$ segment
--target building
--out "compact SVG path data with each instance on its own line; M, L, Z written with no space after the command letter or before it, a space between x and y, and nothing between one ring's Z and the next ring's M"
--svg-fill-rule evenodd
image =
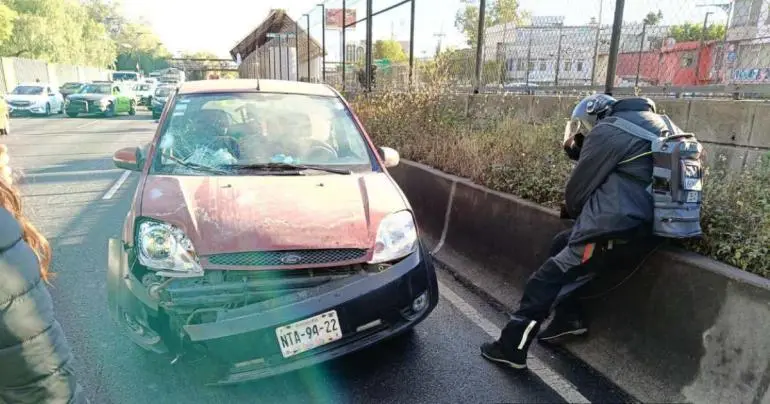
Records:
M732 16L727 30L726 41L726 54L724 62L726 68L725 81L739 83L765 83L770 82L770 2L763 0L734 0Z
M352 41L348 40L345 45L345 63L351 64L360 63L364 63L366 55L366 42L363 40ZM409 56L410 41L397 41L407 57Z
M706 42L698 53L699 41L691 41L678 43L642 52L619 52L616 68L616 81L619 86L632 86L636 84L637 71L640 86L648 85L659 86L687 86L713 84L719 82L718 72L713 68L718 50L719 43L715 41ZM700 66L697 70L696 65Z
M239 74L241 78L266 78L275 79L313 81L317 82L321 80L321 70L323 49L319 42L311 37L290 18L283 9L273 9L261 24L238 43L230 52L234 60L238 60L239 54L242 61L239 67Z
M512 23L502 24L490 27L485 32L484 62L498 61L504 62L505 78L507 82L565 86L578 85L589 85L593 82L599 82L606 73L606 62L594 69L594 61L608 53L611 34L611 26L586 25L582 26L564 26L564 17L536 16L531 18L531 24L517 27ZM644 27L640 24L630 24L623 27L620 43L620 52L642 51L651 49L661 44L668 27Z

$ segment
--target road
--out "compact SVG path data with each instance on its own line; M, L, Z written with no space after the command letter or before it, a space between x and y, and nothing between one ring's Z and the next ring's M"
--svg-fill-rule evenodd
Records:
M49 239L53 247L53 269L56 275L51 286L57 313L77 358L76 371L92 402L101 404L120 403L389 402L533 402L553 403L586 399L594 402L625 401L629 399L606 380L563 352L538 346L533 349L533 371L516 372L492 365L481 358L478 348L504 325L506 317L457 283L446 273L439 269L442 296L438 307L413 335L396 339L338 360L284 376L228 387L206 387L195 378L195 363L170 364L169 358L147 353L136 347L114 326L106 310L105 270L108 238L118 236L138 179L137 173L129 174L112 166L111 154L120 147L140 145L151 140L157 125L145 110L136 116L107 119L53 117L47 118L16 118L12 120L12 135L0 140L9 146L13 168L23 173L21 184L27 214Z

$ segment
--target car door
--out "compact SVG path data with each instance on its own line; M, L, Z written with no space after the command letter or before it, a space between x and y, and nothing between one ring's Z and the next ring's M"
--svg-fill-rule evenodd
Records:
M113 88L113 92L115 107L115 113L125 112L126 108L124 104L124 98L122 94L119 86L114 86Z
M47 86L46 89L47 98L53 112L59 111L60 107L59 101L56 95L56 94L50 86Z

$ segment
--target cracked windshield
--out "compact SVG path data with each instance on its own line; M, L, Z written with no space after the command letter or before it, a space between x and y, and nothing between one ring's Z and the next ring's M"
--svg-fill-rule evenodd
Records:
M172 0L0 0L0 404L267 403L770 403L770 201L770 0L220 0L216 2Z

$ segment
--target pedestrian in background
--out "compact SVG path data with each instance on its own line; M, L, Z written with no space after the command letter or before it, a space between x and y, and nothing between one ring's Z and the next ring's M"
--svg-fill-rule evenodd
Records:
M20 193L14 186L6 145L0 144L0 402L7 404L57 403L79 404L88 402L83 391L76 382L72 367L72 354L61 327L54 317L53 303L46 284L50 277L49 268L51 257L51 249L46 239L23 214Z

